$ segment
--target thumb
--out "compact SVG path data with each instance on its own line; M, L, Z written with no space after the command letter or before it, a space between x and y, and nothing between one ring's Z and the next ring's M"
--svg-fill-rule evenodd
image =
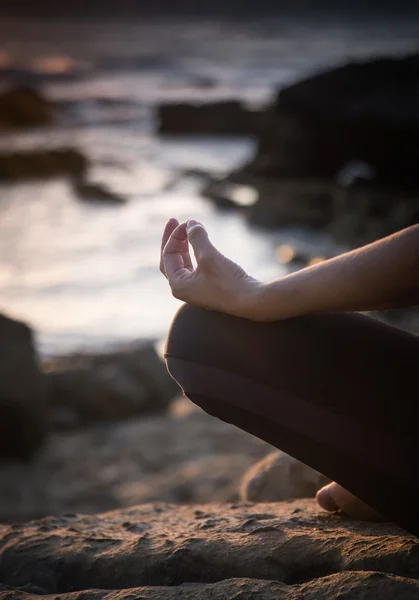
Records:
M202 224L194 220L188 220L186 227L186 231L188 236L188 239L192 246L198 263L202 259L207 257L213 253L215 249L209 239L207 231Z

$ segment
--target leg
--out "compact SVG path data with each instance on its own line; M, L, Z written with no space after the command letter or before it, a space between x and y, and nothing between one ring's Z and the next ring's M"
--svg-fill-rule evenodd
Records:
M169 371L190 398L208 412L265 440L331 478L384 516L419 535L418 505L419 501L417 431L414 415L416 373L419 363L419 339L373 319L357 314L310 316L273 323L258 323L184 305L174 319L166 345L166 360Z

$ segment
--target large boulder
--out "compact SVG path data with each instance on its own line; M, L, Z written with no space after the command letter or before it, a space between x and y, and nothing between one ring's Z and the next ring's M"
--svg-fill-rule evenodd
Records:
M330 233L334 239L348 247L358 246L372 241L419 222L419 191L397 190L378 184L355 183L348 187L343 187L331 179L286 177L278 178L258 176L245 173L234 173L222 180L207 181L201 193L212 200L218 208L241 210L249 222L261 227L274 228L297 225L307 226L313 229L321 229ZM236 197L242 189L252 190L255 201L246 205L237 201Z
M170 377L164 364L159 358L152 345L145 345L134 349L100 355L82 355L53 360L43 365L51 391L51 416L54 426L74 427L105 420L123 419L151 412L164 410L180 390L174 380Z
M48 102L36 91L29 88L23 87L13 89L0 94L0 128L15 128L44 125L49 123L52 118L50 106Z
M78 150L70 148L64 148L60 149L50 150L38 149L18 152L4 153L0 153L0 180L11 181L26 180L24 179L55 177L64 175L77 176L82 176L85 172L88 166L88 161L84 155Z
M259 502L274 502L296 498L304 498L313 497L320 488L327 484L330 480L315 470L292 457L280 451L275 451L270 454L254 465L244 476L241 485L240 493L242 501Z
M115 192L109 189L104 184L90 182L81 177L81 179L75 178L72 182L73 189L79 199L86 202L102 205L115 205L120 206L126 204L126 198Z
M323 513L312 500L273 504L195 505L189 506L150 504L98 515L84 516L71 515L49 517L43 520L0 526L0 562L1 600L35 600L46 593L56 600L76 600L80 598L118 600L224 600L228 599L247 600L330 600L347 599L414 600L419 597L418 563L419 559L419 540L391 524L367 524Z
M202 195L212 200L217 207L224 210L234 208L242 211L252 224L268 228L275 228L293 225L305 225L315 228L327 226L333 219L336 207L337 186L326 180L288 178L278 179L259 177L239 174L220 180L208 180L201 191Z
M158 126L158 133L163 134L215 134L238 135L257 135L262 133L267 123L267 114L262 111L246 109L240 102L231 100L197 104L182 103L178 104L172 103L159 105L157 114Z
M0 314L0 459L30 459L42 444L46 433L46 390L45 381L40 371L34 346L32 332L26 324L14 320Z
M419 54L407 57L387 58L351 63L316 75L280 91L272 116L270 125L260 139L260 146L255 161L247 168L252 172L269 176L335 177L340 168L346 163L353 160L363 161L373 168L377 180L385 184L410 187L419 185L419 175L417 150L419 137Z
M405 57L386 58L355 62L315 75L281 90L274 105L263 114L264 126L257 131L258 147L255 158L239 171L231 174L226 181L205 183L204 193L222 208L235 206L231 184L250 185L256 190L258 199L252 206L243 208L249 220L256 225L275 227L299 225L325 229L338 241L350 247L364 244L419 222L419 161L417 149L419 144L419 54Z

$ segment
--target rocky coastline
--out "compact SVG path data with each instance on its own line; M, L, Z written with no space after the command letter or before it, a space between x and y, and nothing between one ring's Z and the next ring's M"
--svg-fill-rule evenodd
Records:
M373 598L411 600L419 597L419 540L390 524L368 524L321 512L312 497L328 479L263 442L208 415L181 396L152 343L129 346L103 354L83 354L40 360L30 326L0 313L0 600L34 600L39 594L59 600L146 599L269 599ZM188 103L156 107L158 136L201 134L254 136L258 150L250 163L220 180L201 172L202 193L221 210L241 210L251 224L265 228L295 225L326 232L347 248L363 244L419 221L419 104L419 55L356 62L321 73L281 90L271 106L256 111L235 100L199 105ZM0 181L8 185L33 178L68 177L76 198L97 204L110 203L123 207L127 199L89 180L90 159L74 147L0 152ZM0 94L0 128L7 131L52 126L63 109L32 88L17 85ZM380 316L418 334L417 311ZM314 256L301 256L288 252L295 267L305 266ZM249 202L238 201L242 188L250 189Z

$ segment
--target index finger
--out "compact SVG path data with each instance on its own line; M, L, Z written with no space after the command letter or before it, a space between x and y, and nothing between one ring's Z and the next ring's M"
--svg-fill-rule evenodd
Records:
M167 223L164 230L162 237L161 245L160 258L160 271L166 276L163 257L163 251L172 233L176 228L179 224L178 220L172 217Z
M170 282L174 281L181 273L186 273L190 276L190 270L185 266L184 255L184 244L187 239L186 228L186 221L177 226L171 234L167 243L164 248L162 256L163 256L164 268L166 276Z

